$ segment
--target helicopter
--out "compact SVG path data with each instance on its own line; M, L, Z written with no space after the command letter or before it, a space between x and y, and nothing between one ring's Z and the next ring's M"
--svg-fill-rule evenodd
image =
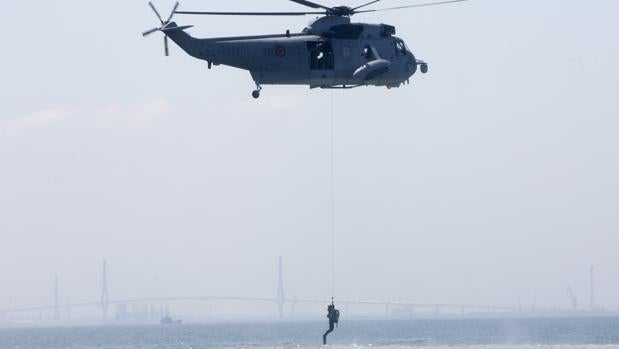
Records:
M329 7L306 0L289 0L313 9L315 11L295 12L223 12L179 11L180 3L176 2L168 19L164 20L152 2L148 3L162 25L142 33L144 37L159 31L164 34L165 56L169 55L168 37L190 56L207 62L208 70L215 66L224 65L249 71L256 85L252 97L259 99L263 85L305 85L311 88L332 89L350 89L365 86L385 86L389 88L396 88L410 82L410 78L419 70L424 74L428 72L428 63L417 58L402 39L396 36L396 27L386 24L351 23L351 16L358 14L448 4L468 0L451 0L379 9L366 8L382 1L376 0L352 8L347 6ZM172 20L175 15L261 16L295 16L320 15L299 33L292 33L288 30L280 34L198 39L185 32L192 25L180 26Z

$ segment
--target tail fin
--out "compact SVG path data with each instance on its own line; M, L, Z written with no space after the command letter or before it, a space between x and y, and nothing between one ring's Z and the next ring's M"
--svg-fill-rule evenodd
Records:
M180 47L188 54L197 58L199 55L197 42L198 41L183 30L194 27L190 25L186 26L179 26L174 22L170 22L160 30Z
M162 28L161 32L162 31L165 33L169 33L179 31L183 31L186 29L192 28L193 26L194 25L180 26L169 26L172 24L176 24L172 22L171 24L163 28Z

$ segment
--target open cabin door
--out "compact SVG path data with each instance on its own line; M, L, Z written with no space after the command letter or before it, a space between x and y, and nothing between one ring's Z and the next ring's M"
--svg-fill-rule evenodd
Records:
M310 78L312 81L317 83L321 80L331 79L335 78L335 56L332 44L328 41L311 41L307 42L308 56L309 54L308 61L310 73Z

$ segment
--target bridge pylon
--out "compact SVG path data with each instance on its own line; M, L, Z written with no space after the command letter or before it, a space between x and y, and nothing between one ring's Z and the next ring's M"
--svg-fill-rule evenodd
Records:
M107 321L108 317L109 301L109 297L107 283L107 277L106 262L104 259L102 267L102 287L100 303L101 308L102 312L102 319L104 322Z
M58 276L55 276L54 279L54 319L56 320L60 320L60 315L59 294L59 285Z
M278 270L278 282L277 295L276 299L278 307L279 313L279 318L282 319L284 315L285 297L283 279L283 260L282 256L279 257Z

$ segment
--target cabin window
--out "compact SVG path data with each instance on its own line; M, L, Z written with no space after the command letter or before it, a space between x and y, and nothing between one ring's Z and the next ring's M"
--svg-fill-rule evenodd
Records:
M332 70L335 68L334 55L331 43L329 42L308 42L308 51L310 55L310 68L313 70Z
M362 55L365 59L370 59L371 57L371 50L369 46L367 46L363 48Z
M342 49L342 54L344 58L344 59L349 60L351 57L351 48L347 46L343 46Z

